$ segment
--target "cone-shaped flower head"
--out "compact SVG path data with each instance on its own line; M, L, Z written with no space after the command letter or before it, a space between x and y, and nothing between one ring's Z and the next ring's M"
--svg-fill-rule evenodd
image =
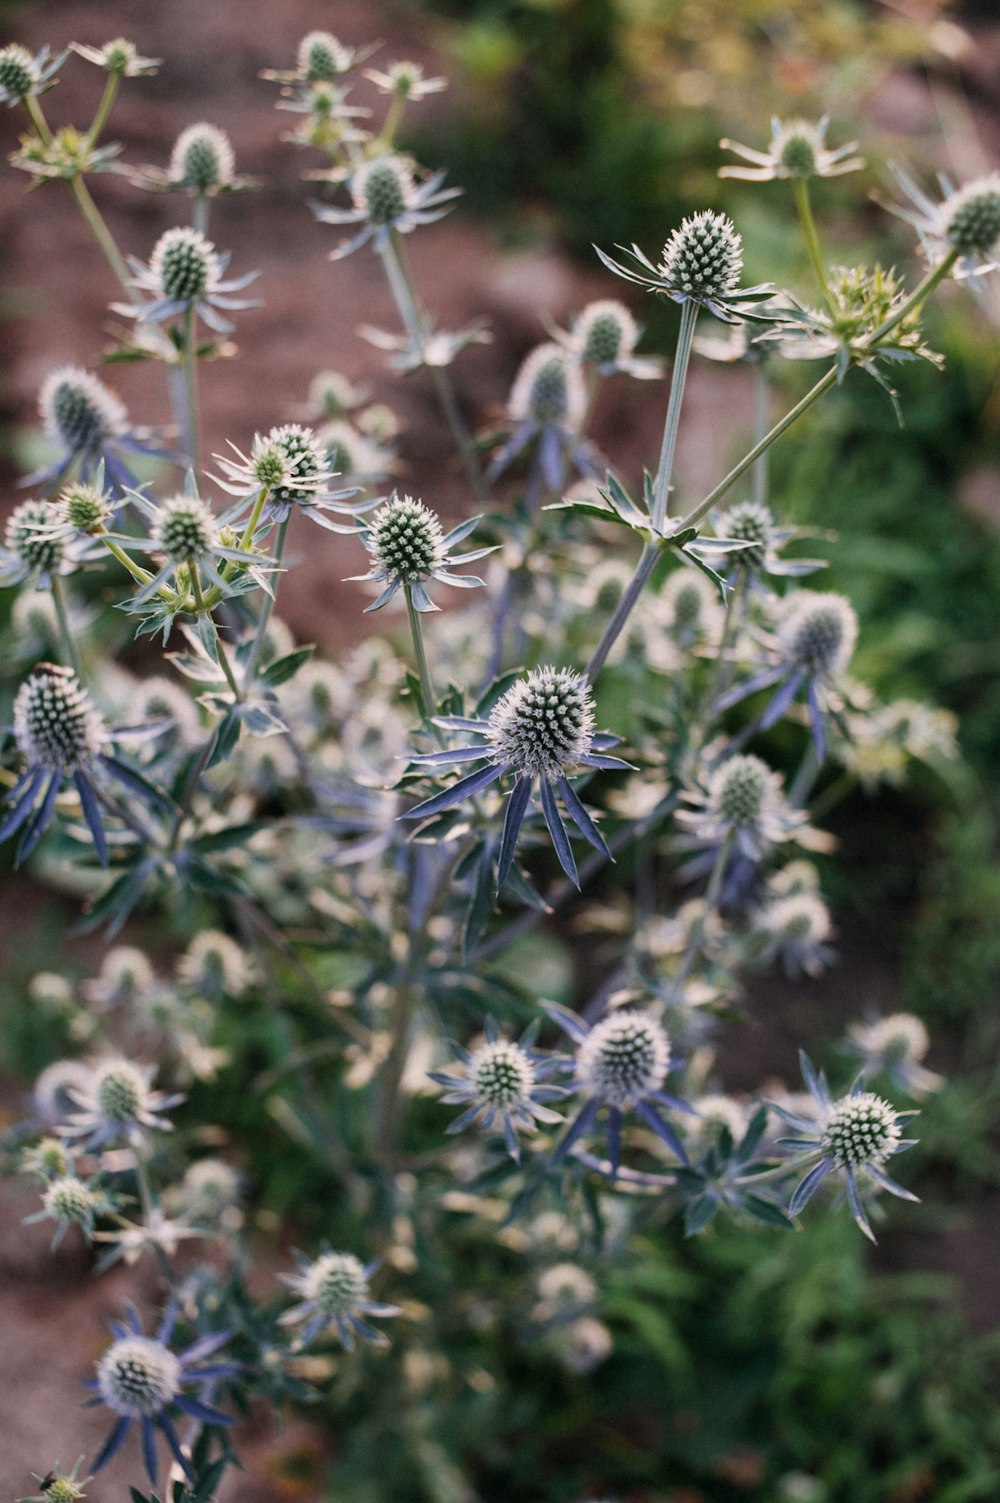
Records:
M545 667L534 670L504 693L490 714L488 725L488 740L493 749L494 762L508 767L520 776L555 778L573 769L590 750L594 732L594 705L588 681L574 670Z
M963 255L987 256L994 252L1000 240L1000 174L995 173L974 181L958 189L945 200L941 209L945 235L950 244Z
M761 759L752 754L742 754L729 758L713 775L710 786L710 805L724 822L734 828L753 825L761 820L774 796L774 774Z
M331 82L350 67L354 54L343 46L330 32L315 30L302 37L297 52L297 65L299 76L308 83Z
M11 43L0 50L0 90L12 102L19 102L32 93L39 80L39 71L35 59L27 49L18 43Z
M143 1072L128 1061L120 1060L105 1065L97 1070L93 1089L96 1105L107 1122L124 1124L133 1122L137 1119L148 1094L147 1080Z
M473 1052L469 1065L470 1082L479 1101L487 1108L500 1113L508 1113L523 1103L529 1102L536 1079L536 1070L531 1055L517 1043L501 1039L496 1039L485 1043Z
M72 528L87 535L93 535L102 531L115 512L106 493L99 487L80 482L65 488L59 496L61 515Z
M800 119L784 122L775 117L771 122L771 137L767 151L763 152L726 139L719 144L740 157L747 166L727 166L720 169L719 176L756 181L838 176L864 167L864 160L856 154L856 143L851 142L832 150L827 147L825 138L829 122L827 116L815 123Z
M770 508L762 502L749 499L737 503L719 519L718 530L720 536L745 542L746 547L731 555L733 561L745 566L760 565L764 560L774 540L775 522Z
M609 1014L594 1026L579 1047L577 1058L579 1075L586 1093L602 1102L622 1110L628 1109L663 1085L670 1061L669 1036L653 1017L634 1011L622 1011Z
M287 478L272 489L272 500L279 504L311 502L314 498L317 487L329 474L325 453L312 429L298 424L286 424L270 431L267 438L274 445L285 460Z
M150 261L150 271L159 296L170 301L193 302L218 287L221 271L219 259L214 246L200 231L189 227L179 226L166 231L154 246Z
M94 453L108 441L122 436L126 432L127 421L125 405L96 377L79 367L67 366L54 371L46 379L40 391L39 406L46 435L52 442L73 453Z
M193 562L212 550L217 540L217 531L214 516L209 506L198 498L186 495L178 495L163 502L156 517L151 534L154 546L176 564Z
M800 892L776 899L768 905L762 916L762 924L774 938L789 944L806 946L820 943L830 937L831 928L830 915L826 904L816 893Z
M14 732L18 747L29 767L41 767L61 772L68 772L87 765L99 752L106 737L104 722L77 678L69 669L57 665L45 664L27 679L19 690L14 703Z
M384 154L364 163L356 172L352 181L352 195L355 208L363 213L371 224L379 226L391 225L413 205L415 189L412 173L404 160L395 154Z
M553 341L543 343L530 352L519 369L510 393L509 410L511 417L518 422L529 422L538 427L558 426L572 429L578 427L586 405L585 389L579 369L570 359L565 349Z
M622 356L632 354L638 335L635 321L626 306L615 299L602 299L587 305L577 319L573 332L583 361L599 367L614 366Z
M216 930L206 930L194 937L178 963L178 978L186 985L211 997L224 993L232 997L238 997L246 990L250 977L247 961L242 948L230 935Z
M741 237L729 217L707 209L685 219L671 235L664 247L660 270L665 283L692 299L711 299L733 293L737 288L742 268Z
M376 565L386 579L393 578L406 582L428 577L441 564L443 532L438 517L419 500L405 496L392 499L375 513L369 526L369 538Z
M72 1174L66 1174L53 1180L45 1190L43 1197L45 1212L59 1223L66 1225L92 1226L94 1214L102 1202L102 1197L96 1195L86 1183Z
M368 1282L363 1266L358 1258L349 1253L331 1252L320 1257L312 1265L303 1279L302 1294L308 1299L329 1319L346 1315L368 1296Z
M6 546L29 571L43 573L57 569L63 558L65 550L65 539L52 532L63 521L63 513L59 506L49 501L28 500L17 506L8 519L5 537Z
M115 1414L132 1419L151 1418L160 1414L179 1394L182 1374L181 1364L177 1356L162 1342L150 1336L128 1335L116 1341L102 1356L97 1367L97 1383L101 1399Z
M168 171L169 179L178 186L194 190L201 194L227 186L232 182L235 169L234 153L229 137L220 128L205 122L200 122L187 127L176 140L172 151Z
M822 1143L825 1151L837 1167L855 1169L881 1165L894 1153L900 1142L902 1131L897 1112L887 1101L871 1092L862 1093L843 1098L833 1104L822 1130Z
M832 592L803 592L793 595L788 613L778 628L779 645L787 661L803 668L816 677L824 678L841 673L847 666L853 653L858 633L857 616L846 597Z

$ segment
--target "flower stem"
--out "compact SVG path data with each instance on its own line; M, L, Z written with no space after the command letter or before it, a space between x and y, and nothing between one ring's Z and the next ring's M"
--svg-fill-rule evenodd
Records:
M207 237L209 224L210 201L207 195L203 193L198 193L194 200L192 215L192 224L194 229Z
M709 920L717 905L722 882L732 848L734 837L731 831L725 837L717 853L711 872L702 910L692 928L684 955L678 973L672 980L676 999L680 991L702 950L705 932Z
M410 583L405 583L404 588L408 616L420 683L424 717L429 720L436 710L437 702L432 682L424 644L420 614L414 605Z
M682 305L681 318L655 489L652 516L654 528L662 532L669 509L669 494L683 397L699 306L695 301L687 300Z
M771 382L766 360L760 360L755 367L754 440L758 444L767 433L769 416L771 392ZM769 489L769 455L764 451L755 463L752 472L752 492L754 501L759 507L767 504Z
M244 678L242 694L237 693L237 699L244 697L253 685L260 656L275 603L275 593L265 594L255 635L248 657ZM279 525L274 555L276 564L280 567L289 527L290 517L286 517Z
M24 107L32 124L42 141L47 144L52 141L52 133L36 96L28 93L23 100Z
M115 276L129 300L137 306L141 300L138 291L131 284L129 270L83 179L77 176L70 183L71 190L83 216Z
M197 311L193 300L185 317L185 347L184 360L185 382L185 444L192 470L197 474L199 469L199 414L197 336Z
M102 97L86 138L86 145L88 150L94 147L106 123L119 88L122 76L121 72L116 70L109 73Z
M80 661L71 632L62 580L57 574L53 573L51 579L52 597L59 625L62 641L68 664L78 679L83 683L83 675Z
M418 303L406 265L398 234L394 230L380 254L390 287L407 336L418 350L424 350L427 340L426 321ZM471 437L461 415L452 385L445 369L440 366L427 366L445 417L457 447L468 479L478 505L485 507L488 501L488 492Z
M830 290L816 224L812 211L809 191L808 180L804 177L794 178L794 194L801 226L815 277L829 308L831 302Z
M600 640L585 669L585 678L592 682L602 669L610 651L624 627L651 574L660 554L659 548L649 541L645 546L633 577L623 594Z
M197 564L192 562L191 569L192 592L197 612L201 615L205 615L212 625L218 654L218 661L236 701L239 702L242 697L231 666L220 637L217 624L206 605Z

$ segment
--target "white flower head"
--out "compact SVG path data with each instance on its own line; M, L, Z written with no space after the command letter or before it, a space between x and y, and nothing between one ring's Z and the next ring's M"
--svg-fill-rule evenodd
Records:
M584 1089L590 1096L621 1110L627 1110L645 1097L661 1088L666 1077L670 1061L670 1041L663 1027L650 1015L631 1010L623 1010L609 1014L595 1025L580 1045L577 1054L578 1073Z
M594 703L587 680L574 670L544 667L534 670L504 693L490 714L487 733L495 762L521 775L551 778L571 771L590 750L594 732Z
M168 172L170 180L181 187L192 189L202 194L227 186L233 181L235 161L232 145L226 133L208 122L199 122L186 128L177 139L172 150Z

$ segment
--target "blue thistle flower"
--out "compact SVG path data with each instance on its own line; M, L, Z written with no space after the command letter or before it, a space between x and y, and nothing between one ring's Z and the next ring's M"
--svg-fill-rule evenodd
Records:
M476 1121L487 1131L498 1129L502 1132L508 1153L516 1160L521 1159L517 1130L534 1133L539 1122L551 1125L560 1124L564 1119L544 1104L567 1095L564 1088L546 1083L561 1062L531 1047L538 1030L537 1022L531 1025L517 1043L500 1038L494 1019L486 1019L485 1042L471 1053L453 1042L450 1046L465 1069L463 1075L430 1071L430 1079L448 1088L441 1100L447 1104L462 1104L468 1107L446 1130L449 1134L458 1133Z

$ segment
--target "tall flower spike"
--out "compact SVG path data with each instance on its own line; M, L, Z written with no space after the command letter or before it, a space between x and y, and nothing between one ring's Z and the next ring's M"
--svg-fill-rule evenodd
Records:
M483 586L483 581L475 576L459 576L450 571L459 565L476 561L495 551L495 547L486 547L464 555L451 556L450 549L469 536L481 519L478 515L443 534L438 517L420 501L408 496L400 498L394 494L367 523L359 524L361 541L372 556L372 566L366 575L349 577L353 580L373 581L384 586L376 600L365 609L368 614L389 603L401 588L407 590L417 612L430 612L438 609L427 593L425 582L430 580L465 589Z
M606 754L619 738L594 733L594 707L588 681L572 669L536 668L502 695L487 718L443 717L433 722L445 729L472 732L483 737L485 744L412 756L411 762L429 767L483 760L490 765L461 779L442 792L418 804L402 817L409 819L429 818L491 786L506 773L514 777L514 786L508 798L499 853L497 891L502 889L511 870L518 837L537 781L543 816L562 869L573 883L580 884L568 834L556 799L557 792L575 829L601 854L611 860L611 851L568 779L581 768L627 770L630 764Z

